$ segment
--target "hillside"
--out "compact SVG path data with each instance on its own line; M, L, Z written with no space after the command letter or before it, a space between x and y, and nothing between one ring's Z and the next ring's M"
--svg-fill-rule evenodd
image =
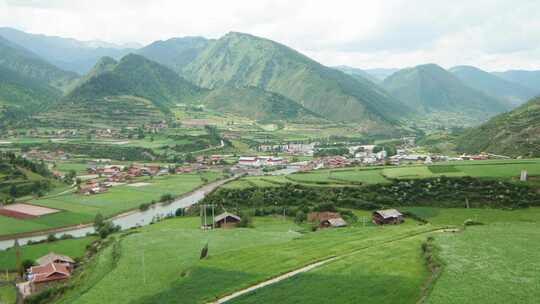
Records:
M359 68L355 68L343 65L332 67L354 77L361 77L361 79L366 79L371 81L376 84L382 82L382 79L376 77Z
M173 38L163 41L156 41L147 46L136 51L136 53L166 66L180 73L184 67L195 59L211 42L212 41L202 37L185 37L181 38Z
M424 114L445 113L457 114L464 117L484 120L509 108L504 102L467 86L456 77L436 64L427 64L411 68L404 69L397 72L385 79L382 85L395 97L402 101L412 108L416 109Z
M481 126L467 130L458 140L457 150L470 153L487 152L511 156L540 157L540 98L536 98L523 105L513 111L496 116Z
M492 96L506 100L511 106L517 106L534 97L537 92L531 89L509 81L472 66L458 66L448 70L462 81L462 82L471 87Z
M364 69L364 71L373 77L377 78L380 82L381 82L388 77L399 70L400 69L392 68L373 68L371 69Z
M288 97L310 110L326 118L337 121L346 121L361 122L376 129L395 125L395 120L410 112L408 108L369 81L362 82L342 72L326 67L283 45L269 40L241 33L229 33L210 45L190 64L184 69L183 74L197 85L207 88L217 88L225 85L242 87L253 86Z
M16 72L4 67L0 66L0 126L9 122L13 122L17 120L25 117L29 114L38 111L55 101L61 97L60 91L47 85L28 78Z
M26 33L12 28L0 28L0 35L6 39L27 49L34 53L38 54L45 60L62 69L80 74L85 74L90 70L101 57L108 56L117 59L135 50L124 45L116 45L99 41L81 41L74 39Z
M10 69L26 77L63 90L66 87L78 77L75 73L64 71L45 61L37 55L5 39L0 36L0 66Z
M170 108L199 94L200 89L191 84L166 67L138 55L131 54L124 57L118 62L110 58L105 58L99 61L91 72L86 76L84 81L74 88L62 100L55 104L45 113L36 117L40 120L63 125L80 124L91 125L95 123L106 125L130 125L165 119L170 113Z
M493 73L493 74L506 80L529 88L533 90L537 94L535 95L540 95L540 70L535 71L517 70L510 70L503 72L497 72Z
M260 121L270 121L283 120L287 121L314 120L324 120L316 114L304 108L297 103L279 94L268 92L256 87L222 87L209 91L200 101L209 108L222 112L227 112Z

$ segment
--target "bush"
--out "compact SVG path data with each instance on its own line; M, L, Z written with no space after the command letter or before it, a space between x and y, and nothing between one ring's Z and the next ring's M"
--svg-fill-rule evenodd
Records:
M151 205L150 203L141 203L139 207L140 211L145 211L149 209Z
M307 214L302 211L298 211L295 216L295 222L300 224L301 223L305 221L306 219L307 221Z
M22 263L23 269L26 270L30 268L31 267L36 265L35 261L30 259L25 259Z
M253 228L252 219L248 214L242 214L240 215L241 219L240 221L237 225L237 227L248 228Z
M175 212L175 216L177 217L182 216L184 216L184 209L182 208L178 208Z
M47 237L47 242L53 242L58 240L58 238L53 234L49 234Z
M174 198L172 194L168 193L166 194L164 194L161 196L159 201L162 202L170 202L174 200Z

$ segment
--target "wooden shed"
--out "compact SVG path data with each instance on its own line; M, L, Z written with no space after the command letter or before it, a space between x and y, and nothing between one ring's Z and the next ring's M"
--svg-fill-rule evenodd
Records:
M242 219L238 216L228 212L225 212L215 217L214 221L215 227L222 228L232 228L236 226L241 220Z
M399 224L403 222L404 221L403 216L398 210L394 209L385 209L387 210L382 210L374 211L372 216L372 220L374 224L382 225L387 224Z

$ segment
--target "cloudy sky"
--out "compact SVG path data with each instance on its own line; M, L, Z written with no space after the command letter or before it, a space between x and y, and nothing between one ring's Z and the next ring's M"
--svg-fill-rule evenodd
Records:
M201 36L216 38L230 31L245 32L275 40L290 46L327 65L347 65L364 68L385 67L405 67L433 61L445 67L463 64L475 65L488 70L523 69L540 69L540 0L370 0L335 0L327 1L305 0L158 0L154 1L136 0L78 0L0 0L0 26L8 26L34 33L76 38L82 40L100 40L118 43L136 42L147 44L155 40L186 36Z

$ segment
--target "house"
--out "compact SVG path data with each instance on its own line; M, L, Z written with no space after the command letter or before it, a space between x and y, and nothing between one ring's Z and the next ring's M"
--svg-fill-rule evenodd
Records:
M238 216L228 212L225 212L215 217L214 222L215 227L222 228L234 228L241 220L242 219Z
M53 252L51 252L46 255L41 257L36 260L37 264L42 266L50 263L61 264L68 266L70 268L72 268L75 263L75 262L71 257L63 255L60 255Z
M319 226L321 228L333 228L346 227L347 225L346 221L340 217L338 218L332 218L321 222Z
M404 221L403 216L398 210L394 209L385 209L387 210L382 210L374 211L372 215L372 220L374 224L382 225L387 224L398 224L403 222Z
M32 293L38 292L43 290L52 286L59 281L67 280L71 275L71 269L67 265L59 263L49 263L44 265L31 267L27 276L30 283L30 289Z
M257 157L240 157L238 163L238 165L243 166L250 166L255 167L260 166L258 162Z
M338 214L340 213L332 212L312 212L308 213L307 218L308 222L319 222L321 223L330 219L335 219L340 218L342 217Z

